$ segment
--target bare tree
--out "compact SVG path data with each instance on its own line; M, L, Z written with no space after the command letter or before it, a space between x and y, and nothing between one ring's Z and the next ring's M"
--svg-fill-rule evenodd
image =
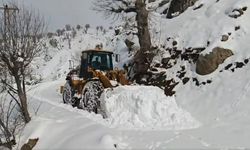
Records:
M70 24L66 24L65 27L66 31L70 31L71 29L71 25Z
M77 32L73 27L71 33L72 34L72 38L75 38L77 34Z
M156 10L156 8L149 8L148 4L152 3L156 3L155 5L159 6L163 5L162 1L166 1L164 0L104 0L106 1L100 0L95 0L94 3L94 10L104 13L105 17L109 17L113 16L115 18L119 18L120 16L124 17L124 16L128 15L131 19L135 13L134 19L136 23L135 28L136 28L140 46L140 50L136 55L134 59L135 61L135 71L140 74L145 73L148 69L153 58L152 47L151 38L149 30L149 14L151 10Z
M17 109L16 104L13 99L9 98L7 101L7 96L2 93L1 92L0 101L0 146L2 146L6 147L10 149L16 144L16 140L15 136L17 133L19 128L22 124L22 119L19 114Z
M89 28L90 28L90 24L86 24L85 27L84 32L87 33Z
M58 36L62 36L64 32L62 29L57 29L56 32Z
M77 30L79 30L83 27L82 26L78 24L76 27Z
M13 12L9 11L1 18L0 27L0 37L3 38L0 44L0 66L4 67L8 70L8 74L10 75L9 79L14 79L15 85L7 81L9 80L1 80L8 88L9 93L16 102L19 107L23 117L25 123L28 123L31 119L30 115L28 111L26 90L25 81L28 73L28 69L30 64L35 57L39 56L42 49L42 41L38 39L40 35L44 35L45 26L45 22L43 18L37 13L33 11L25 9L24 7L20 7L18 12ZM16 7L14 4L12 7Z
M66 39L68 40L68 46L70 50L71 48L71 36L68 32L66 35Z

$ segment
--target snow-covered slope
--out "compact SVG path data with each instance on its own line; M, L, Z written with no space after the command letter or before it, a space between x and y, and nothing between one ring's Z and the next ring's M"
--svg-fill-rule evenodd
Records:
M69 71L69 68L75 67L80 64L80 60L81 52L88 49L94 49L97 44L102 44L104 49L109 50L113 50L114 45L111 41L112 34L114 34L112 30L107 30L103 31L99 30L95 30L94 28L90 28L85 34L85 30L81 28L80 30L76 30L76 35L74 35L74 30L64 31L63 35L58 36L54 34L51 38L46 38L44 48L45 50L43 55L35 60L33 64L33 69L35 70L35 74L40 75L43 80L54 80L64 78ZM54 47L49 42L54 40L56 44L57 43Z
M250 30L249 32L250 25L250 13L249 9L250 1L246 0L229 0L225 1L221 0L218 1L214 0L208 1L200 0L195 3L195 5L189 8L183 13L172 19L165 19L156 15L155 16L157 21L152 31L158 31L154 34L157 34L155 41L156 46L163 46L164 48L160 51L159 56L154 59L155 63L160 62L162 58L167 58L170 54L165 50L169 48L177 50L184 53L188 50L197 49L203 51L199 54L209 54L216 47L220 47L232 50L234 55L226 60L215 72L210 75L204 76L197 76L195 72L195 64L179 60L177 60L177 65L174 66L166 71L169 78L175 78L177 82L176 74L178 69L180 70L180 66L185 66L187 69L187 74L190 78L194 77L200 79L201 82L210 79L215 76L226 66L231 63L238 62L236 61L242 62L246 59L250 58L249 47L248 41L250 40ZM243 14L236 18L231 16L239 14L238 10L242 12ZM227 41L222 41L223 36L229 37Z
M250 38L250 0L199 0L195 5L177 17L170 20L162 18L154 24L156 29L151 31L162 31L154 35L154 45L165 45L166 49L175 47L179 50L190 48L205 48L203 54L211 52L213 48L218 46L231 49L234 55L226 60L214 73L206 76L201 76L195 73L195 64L186 61L178 60L175 66L168 70L164 69L160 70L166 72L167 77L179 81L176 75L181 66L185 66L186 75L191 79L187 84L180 83L176 88L176 97L165 97L162 91L153 87L119 87L107 92L103 95L109 118L105 119L98 115L64 105L58 92L59 86L63 85L65 75L68 71L69 59L79 61L80 52L85 49L92 48L97 44L103 43L105 49L109 49L121 54L122 63L116 65L122 67L123 63L130 59L125 45L119 36L114 37L113 32L109 31L105 34L99 33L92 29L87 35L78 30L76 37L71 39L71 49L68 48L68 40L63 37L55 37L59 42L58 48L48 47L50 59L45 61L41 58L32 65L37 66L36 73L42 75L42 83L35 85L29 93L30 103L33 119L26 127L22 135L20 143L25 142L28 138L39 137L40 139L35 149L101 149L105 148L110 149L212 149L216 148L223 149L242 149L249 148L250 130L249 123L250 108L249 93L250 87L249 64L245 62L243 67L233 70L224 70L224 67L237 61L241 62L250 57L249 44ZM169 52L162 48L158 55L153 61L160 62L163 57L169 56ZM203 81L212 80L210 84L198 86L191 82L193 78ZM236 18L230 17L236 13L235 9L240 9L247 7L242 16ZM230 39L221 42L222 35L227 35ZM177 41L177 45L173 47L173 41ZM193 10L201 4L201 8Z
M249 25L250 16L249 18L250 13L249 8L250 2L247 0L229 0L225 1L221 0L218 1L214 0L209 1L205 0L199 0L195 5L189 8L182 14L172 19L163 19L159 20L157 28L160 29L161 35L161 44L166 44L166 47L172 47L172 42L173 40L177 41L177 49L180 49L192 47L206 47L206 50L202 53L207 53L211 51L215 47L222 47L231 49L238 54L244 56L247 51L249 45L245 42L249 40L249 31L250 23ZM242 9L245 7L246 9L242 15L237 18L230 17L231 14L237 14L236 9ZM225 42L221 42L222 35L229 35L229 40ZM202 7L198 9L194 10L194 9L202 4ZM240 27L237 31L236 27Z
M177 89L176 100L188 108L192 108L195 114L200 116L200 120L207 121L208 118L216 120L222 116L227 120L231 117L245 114L249 112L246 104L248 98L247 94L249 89L249 79L248 75L249 65L246 61L241 69L228 70L224 70L225 66L231 64L234 66L236 62L243 62L250 57L249 45L250 37L250 13L249 9L250 5L250 0L220 0L218 1L214 0L210 1L200 0L194 6L190 7L187 11L175 18L168 20L162 20L161 26L162 32L161 41L168 47L173 47L172 42L174 41L178 42L176 46L178 50L184 50L190 48L201 47L205 49L201 54L209 53L214 47L221 47L230 49L233 51L234 55L226 60L216 71L211 74L205 76L201 76L195 73L195 64L191 64L184 61L179 61L175 67L165 72L177 80L176 71L181 65L185 66L187 71L187 76L191 78L193 77L197 78L201 81L212 80L212 84L207 84L199 87L195 86L195 83L189 83L186 85L181 84ZM230 38L226 41L222 41L222 35L226 35ZM236 10L241 10L243 14L241 14ZM199 6L201 6L199 9L193 10ZM231 17L235 15L239 15L238 17Z

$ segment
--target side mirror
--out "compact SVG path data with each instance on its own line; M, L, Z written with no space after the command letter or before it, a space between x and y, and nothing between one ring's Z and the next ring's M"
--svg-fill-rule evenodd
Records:
M120 55L119 54L115 54L115 60L116 62L120 62Z

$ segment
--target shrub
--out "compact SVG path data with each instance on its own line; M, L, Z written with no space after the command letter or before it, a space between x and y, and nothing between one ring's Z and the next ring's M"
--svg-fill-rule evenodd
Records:
M50 45L55 48L58 46L58 41L55 39L51 39L49 42Z
M64 30L58 29L57 28L56 32L58 36L62 36L64 32L62 31Z
M82 28L81 25L78 24L76 27L77 30L80 30Z
M71 29L71 25L67 24L65 26L66 31L70 31Z
M48 32L50 33L47 33L47 37L50 38L52 38L54 34L52 32Z

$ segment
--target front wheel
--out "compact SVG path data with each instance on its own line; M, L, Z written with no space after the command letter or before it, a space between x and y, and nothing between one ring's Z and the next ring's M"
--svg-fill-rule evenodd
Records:
M73 107L75 106L77 101L76 98L72 97L74 96L74 92L70 85L69 81L67 81L64 86L63 93L63 101L65 104L69 104L73 106Z
M85 105L84 106L84 107L87 111L92 112L98 113L98 111L100 108L100 97L104 89L104 88L101 82L99 81L90 81L86 83L83 89L81 102L80 103L81 105Z

